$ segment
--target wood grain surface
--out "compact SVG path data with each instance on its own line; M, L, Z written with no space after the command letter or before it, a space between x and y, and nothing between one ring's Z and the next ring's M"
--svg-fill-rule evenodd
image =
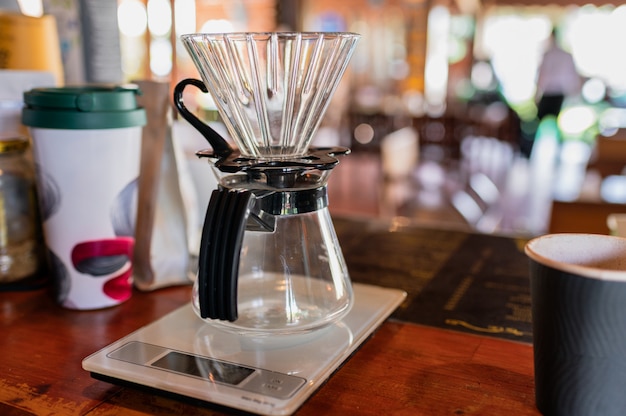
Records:
M498 415L502 414L535 415L532 346L526 343L438 328L391 319L384 323L374 334L297 412L301 415ZM0 415L203 415L222 414L216 411L95 380L80 367L83 358L118 339L164 315L189 301L191 287L179 286L148 293L136 291L130 301L113 308L95 311L71 311L58 306L47 289L22 292L0 292L0 355ZM344 228L351 225L341 223L342 233L347 249L359 246L348 241L349 235ZM368 273L364 267L356 275ZM359 223L353 223L354 227L364 227Z

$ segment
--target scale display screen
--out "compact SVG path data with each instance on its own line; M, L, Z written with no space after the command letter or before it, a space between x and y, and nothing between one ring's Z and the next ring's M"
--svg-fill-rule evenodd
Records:
M239 384L254 372L253 369L233 364L202 357L190 355L175 351L171 351L150 365L158 368L183 374L198 377L217 382L235 385Z

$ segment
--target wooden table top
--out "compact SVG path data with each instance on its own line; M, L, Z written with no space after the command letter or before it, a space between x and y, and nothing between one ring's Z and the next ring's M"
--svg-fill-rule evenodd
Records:
M535 415L532 346L529 342L455 329L417 323L402 319L408 307L398 315L391 316L375 333L298 411L299 415L391 414L422 415ZM21 292L0 292L0 353L2 357L0 376L0 415L211 415L219 412L92 379L81 367L81 361L90 354L164 315L189 301L191 287L179 286L148 293L136 291L129 301L116 307L95 311L71 311L56 305L47 289ZM436 254L438 246L429 239L437 235L450 242L448 247L457 247L467 234L461 232L429 231L425 234L420 230L391 224L373 225L369 222L339 220L335 225L354 281L367 281L379 276L385 285L393 284L382 271L369 264L372 260L361 243L373 235L402 240L403 245L422 243ZM408 291L411 301L411 283L420 278L407 270L405 274L397 273L398 285ZM441 270L441 264L452 261L456 251L449 249L449 256L434 257L428 260L434 269ZM398 259L383 258L377 261L398 267ZM396 254L407 263L412 250Z

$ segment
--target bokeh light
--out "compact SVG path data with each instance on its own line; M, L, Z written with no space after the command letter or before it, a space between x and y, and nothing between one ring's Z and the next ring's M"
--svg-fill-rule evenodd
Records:
M159 37L166 36L170 33L172 26L170 1L165 0L149 0L147 4L148 20L148 28L152 36Z
M135 37L142 36L145 32L147 28L147 16L146 9L143 3L138 0L125 0L118 6L118 21L119 29L122 35L130 37Z

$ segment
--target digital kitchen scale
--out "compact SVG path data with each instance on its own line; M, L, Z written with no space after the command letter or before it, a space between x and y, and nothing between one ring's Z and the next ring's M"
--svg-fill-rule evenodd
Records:
M405 299L406 293L400 290L353 283L355 301L352 309L344 319L328 327L302 335L290 335L256 338L228 333L218 329L198 318L189 303L158 320L134 332L84 359L82 365L95 378L116 384L129 385L200 404L212 404L264 415L283 415L295 412Z

